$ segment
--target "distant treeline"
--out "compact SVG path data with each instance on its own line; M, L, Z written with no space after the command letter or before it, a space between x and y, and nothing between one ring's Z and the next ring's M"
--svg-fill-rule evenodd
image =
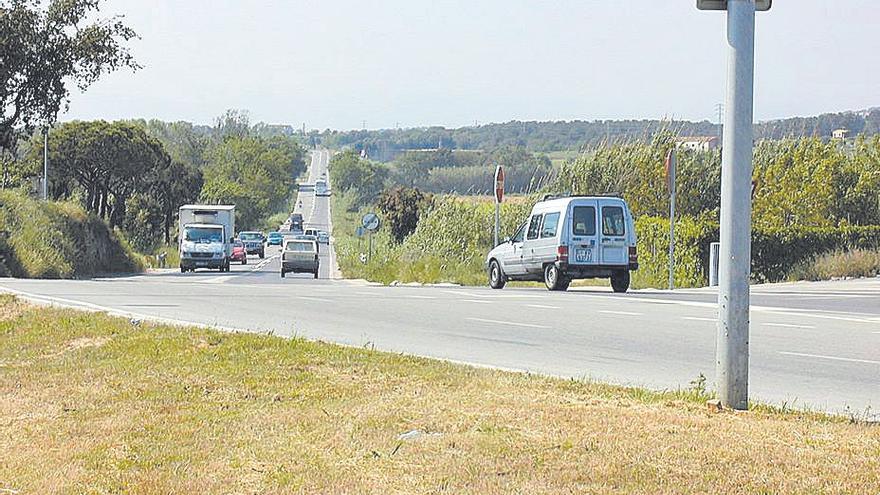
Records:
M532 151L545 152L589 149L608 141L622 143L648 140L661 131L670 129L682 136L712 136L720 134L720 126L709 121L617 120L609 121L506 122L449 129L442 127L399 129L343 131L327 131L312 135L328 147L341 148L348 147L360 152L364 149L369 157L381 161L391 161L404 151L442 148L468 150L492 150L502 147L522 147ZM880 108L865 111L830 113L812 117L799 117L762 122L755 125L755 139L775 139L809 137L830 138L834 129L847 129L851 138L860 135L871 136L880 133ZM293 132L293 129L276 126L265 130L277 132Z

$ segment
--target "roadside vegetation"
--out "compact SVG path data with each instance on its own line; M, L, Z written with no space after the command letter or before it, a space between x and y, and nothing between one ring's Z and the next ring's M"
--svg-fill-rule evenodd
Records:
M661 392L474 368L440 361L263 335L222 333L202 329L173 327L71 310L32 307L5 295L0 306L0 489L23 493L578 493L870 493L880 485L880 428L855 420L758 406L747 412L716 412L706 407L703 389Z
M760 143L755 151L752 256L752 278L757 282L773 282L802 277L871 276L870 256L838 254L835 262L821 261L835 253L880 251L880 135L870 139L859 138L851 147L814 138ZM492 244L493 206L489 197L439 195L428 208L420 209L418 222L410 234L377 244L377 257L365 265L351 255L339 259L344 274L379 281L453 282L484 285L483 261ZM675 146L675 134L659 133L651 141L614 144L586 152L560 166L543 190L590 194L619 193L628 201L636 218L640 269L633 273L632 287L665 287L667 283L668 249L668 194L662 165L666 153ZM677 235L675 281L678 287L701 286L707 284L709 244L719 239L720 175L720 152L678 149ZM383 185L389 191L399 183L392 172L371 183L358 182L358 186L375 192L349 201L343 207L350 211L375 211L385 219L397 218L401 213L381 207L376 200ZM524 203L506 201L502 206L502 238L512 234L541 193L525 195ZM387 167L347 153L347 163L331 162L331 174L334 167ZM490 188L492 168L484 165L480 181ZM343 240L352 232L337 228L333 235ZM803 266L816 263L826 267L806 273ZM427 170L417 169L410 173L416 178ZM393 162L390 170L401 173ZM337 193L346 191L334 183Z
M63 278L82 277L115 272L135 272L143 269L145 261L143 257L135 253L119 233L113 230L95 214L87 213L77 202L45 202L34 200L14 191L0 191L0 276L10 276L34 278Z

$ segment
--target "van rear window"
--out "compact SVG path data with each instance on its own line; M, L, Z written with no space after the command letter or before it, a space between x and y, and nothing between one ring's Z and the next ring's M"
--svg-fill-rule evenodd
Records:
M573 210L572 234L576 236L591 236L596 234L596 216L595 207L591 206L575 206Z
M618 236L623 236L625 233L625 221L623 208L618 206L606 206L602 208L602 217L603 235Z

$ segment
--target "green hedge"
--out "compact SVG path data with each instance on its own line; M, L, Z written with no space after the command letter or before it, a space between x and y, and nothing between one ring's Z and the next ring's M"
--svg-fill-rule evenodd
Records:
M828 252L858 249L880 249L880 226L848 226L844 227L800 227L769 229L755 228L752 233L752 279L758 282L777 282L785 279L789 272L799 264ZM676 248L675 281L677 287L692 287L705 286L708 281L709 244L720 238L718 223L686 217L676 221ZM668 280L669 219L654 217L641 217L636 222L640 268L634 277L633 285L637 287L666 287Z
M37 201L15 191L1 191L0 196L0 269L0 274L29 278L66 278L116 272L135 272L143 269L142 260L132 251L123 238L108 228L107 224L95 215L86 213L80 206L71 202L45 202Z

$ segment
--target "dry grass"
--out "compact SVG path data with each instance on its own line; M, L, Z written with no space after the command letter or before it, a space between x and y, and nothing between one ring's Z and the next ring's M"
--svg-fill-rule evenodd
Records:
M237 335L145 324L133 326L127 320L73 311L25 307L6 297L0 303L0 387L0 487L30 494L59 493L261 493L876 493L880 483L880 428L805 413L780 413L763 409L746 413L710 413L697 393L658 393L470 368L431 360L258 335ZM398 434L415 429L425 433L415 439L398 440Z
M792 280L825 280L848 277L854 278L865 277L872 277L880 275L880 251L874 250L857 250L826 253L808 261L792 270L788 277Z

